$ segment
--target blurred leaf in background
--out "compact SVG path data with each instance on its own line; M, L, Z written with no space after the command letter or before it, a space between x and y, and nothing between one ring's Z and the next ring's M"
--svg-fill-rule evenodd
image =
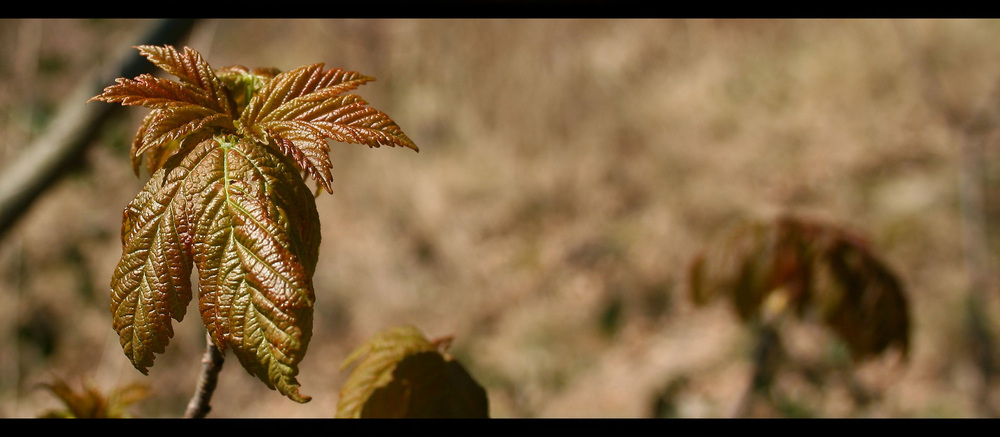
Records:
M64 380L60 378L54 378L53 382L41 384L41 387L47 389L52 393L64 404L65 408L43 412L39 417L44 418L126 418L135 417L125 409L133 404L145 398L149 395L148 387L142 384L134 383L118 387L105 394L92 382L84 382L79 390L73 388Z
M354 370L342 388L336 416L342 418L488 418L488 402L485 391L454 358L442 351L450 344L450 337L429 342L415 327L405 326L389 329L377 335L350 354L343 364L342 369L356 363Z
M731 300L738 315L745 321L773 317L789 309L806 318L816 315L846 342L854 359L859 360L880 354L891 346L898 346L905 356L909 348L909 315L903 285L894 272L871 251L866 241L854 232L834 226L783 215L771 222L749 222L736 227L695 258L690 268L690 283L693 300L699 304L706 304L719 294L725 293Z

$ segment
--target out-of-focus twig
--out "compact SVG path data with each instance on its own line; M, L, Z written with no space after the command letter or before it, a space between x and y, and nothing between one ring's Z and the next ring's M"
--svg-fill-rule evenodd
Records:
M753 369L750 380L745 390L734 407L731 416L735 418L743 418L749 415L755 400L762 395L769 396L781 353L780 339L774 321L766 321L758 328L757 341L754 352Z
M754 352L753 369L750 380L743 394L735 406L731 415L737 418L749 416L754 401L761 395L770 396L776 373L782 360L783 352L779 332L779 326L786 317L789 310L787 289L781 288L769 294L762 306L760 324L757 329L757 341Z
M18 157L6 163L0 173L0 239L23 214L37 197L56 181L73 163L79 160L104 123L116 111L120 110L120 105L84 104L90 97L98 94L118 77L132 77L151 71L156 67L140 56L137 51L132 50L109 71L99 72L81 81L62 103L45 133L28 145ZM193 28L196 21L191 19L166 19L158 22L137 44L175 44L187 37Z

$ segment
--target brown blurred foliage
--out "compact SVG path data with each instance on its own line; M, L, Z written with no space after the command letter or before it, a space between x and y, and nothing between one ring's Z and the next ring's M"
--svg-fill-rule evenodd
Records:
M727 297L742 320L770 321L792 311L801 317L817 319L831 328L845 341L855 359L860 360L878 355L891 346L897 346L905 357L908 351L910 339L909 311L905 288L891 268L882 262L866 240L855 232L832 225L786 215L769 222L743 223L720 236L711 248L696 256L690 267L689 282L693 300L700 305L708 304L719 294Z

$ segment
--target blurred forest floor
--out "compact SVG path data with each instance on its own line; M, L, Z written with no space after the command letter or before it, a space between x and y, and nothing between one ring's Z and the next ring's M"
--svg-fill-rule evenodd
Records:
M739 220L793 213L859 229L906 284L912 316L912 351L905 363L891 355L842 372L843 348L824 329L802 322L784 340L791 365L779 370L774 403L759 403L751 414L772 417L977 417L986 414L976 400L984 388L990 404L1000 401L998 387L984 386L967 328L971 278L966 243L985 243L995 254L997 235L966 239L960 182L970 169L960 161L975 115L1000 105L1000 22L975 20L750 21L705 20L211 20L200 22L189 42L215 68L236 64L290 69L318 61L378 78L355 92L396 120L421 151L332 144L335 193L317 198L323 236L315 281L317 300L314 335L298 378L312 402L301 406L270 390L229 359L213 401L212 417L332 417L345 375L338 366L351 350L382 329L410 323L430 337L455 335L451 351L487 390L492 417L727 417L749 381L754 337L723 301L707 307L693 307L684 282L689 260L720 231ZM37 385L60 377L73 383L90 380L103 389L141 381L152 393L132 410L143 417L180 417L194 387L204 345L204 329L193 311L175 327L176 335L145 377L123 356L108 313L108 282L120 254L121 210L145 182L132 174L126 151L145 109L133 109L104 132L76 169L43 195L0 242L0 417L33 417L60 404ZM7 20L0 20L0 164L12 161L40 131L78 78L113 60L152 24L146 20ZM984 187L983 213L991 226L1000 216L1000 143L981 133L972 178ZM999 291L989 277L983 306L992 332L997 332Z

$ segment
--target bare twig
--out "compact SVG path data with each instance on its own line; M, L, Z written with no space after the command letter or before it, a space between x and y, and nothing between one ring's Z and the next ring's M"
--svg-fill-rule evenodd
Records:
M206 333L206 350L202 360L202 371L199 377L195 393L188 405L185 414L184 418L204 418L211 410L210 401L216 387L219 373L224 363L224 357L220 350L215 346L210 333Z

